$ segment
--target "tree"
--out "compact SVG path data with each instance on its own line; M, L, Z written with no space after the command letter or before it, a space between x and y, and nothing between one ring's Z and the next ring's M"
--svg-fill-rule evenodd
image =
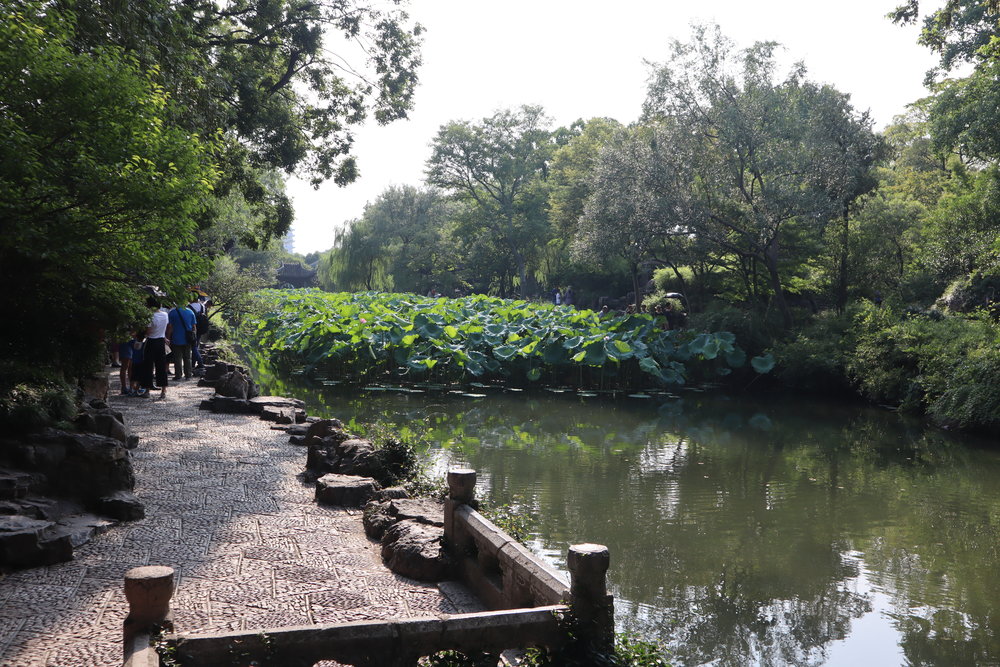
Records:
M75 24L72 15L42 2L27 2L0 10L0 129L4 140L0 145L0 279L3 283L0 310L20 323L0 330L0 355L36 359L38 349L46 349L45 361L70 374L93 361L91 355L105 328L145 319L137 284L157 284L183 299L185 287L203 272L204 264L191 252L198 215L204 210L217 177L211 141L195 135L175 122L177 111L154 70L145 70L121 48L105 45L81 54L74 45Z
M796 65L782 80L777 78L774 43L760 43L740 52L716 28L696 27L691 43L674 42L670 61L654 70L643 114L648 121L661 119L677 125L673 147L678 160L692 164L691 199L700 214L693 217L697 231L728 253L764 267L773 299L787 328L792 319L784 294L782 267L788 260L785 241L801 244L814 237L833 219L843 216L847 205L872 186L867 175L877 158L878 142L872 131L870 117L853 111L845 94L806 80L804 65Z
M450 212L446 200L438 191L407 186L391 186L372 203L368 204L361 219L353 222L336 247L330 251L321 273L324 287L331 289L379 289L423 293L436 286L440 287L454 283L454 265L445 234L445 226Z
M978 64L996 57L996 44L994 40L1000 18L1000 4L995 0L946 0L942 7L925 16L919 43L930 48L941 56L938 70L932 70L928 75L928 80L932 79L941 71L950 71L962 63ZM887 15L893 22L899 24L913 24L919 19L919 0L908 0Z
M668 126L647 125L620 130L602 151L593 172L590 185L591 193L587 199L578 229L579 234L573 245L574 255L579 259L586 258L599 265L606 265L608 259L617 256L625 261L630 271L636 307L642 299L638 277L640 262L657 256L656 249L662 247L670 237L685 235L691 213L688 198L692 175L684 162L672 158L674 140Z
M222 175L216 187L221 197L237 190L263 217L259 230L261 238L282 237L291 223L291 207L287 198L260 180L260 175L273 171L310 173L315 184L331 178L340 185L352 182L358 175L355 159L350 153L353 141L352 128L371 115L381 124L406 116L416 86L421 26L409 26L409 16L397 9L386 11L357 0L195 0L181 3L170 0L152 0L130 3L117 0L57 0L56 4L78 19L79 27L73 38L76 48L84 52L107 45L118 46L146 68L159 70L160 83L176 102L174 121L203 136L218 136L217 160ZM211 220L212 210L205 211L205 225Z
M543 246L548 237L547 220L531 185L543 175L551 152L550 134L546 127L549 122L540 106L523 106L517 110L500 111L478 123L457 121L441 127L434 141L432 155L427 164L427 182L446 189L475 204L479 224L487 230L494 241L510 254L516 266L521 296L525 296L527 288L527 265L536 248Z

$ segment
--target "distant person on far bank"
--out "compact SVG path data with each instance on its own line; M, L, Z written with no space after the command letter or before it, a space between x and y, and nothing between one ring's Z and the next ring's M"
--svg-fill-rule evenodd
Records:
M572 287L568 286L564 294L563 299L564 304L572 308L574 306L574 302L575 296Z

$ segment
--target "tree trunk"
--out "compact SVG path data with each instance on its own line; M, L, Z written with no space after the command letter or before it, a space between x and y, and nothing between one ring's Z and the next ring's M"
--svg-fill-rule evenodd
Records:
M630 263L630 269L632 276L634 295L634 300L635 312L638 313L640 308L641 298L639 288L638 267L638 263Z
M773 241L768 247L764 257L765 265L767 269L770 283L773 293L773 300L781 315L784 329L791 329L793 323L791 313L783 292L777 262L777 242Z
M842 314L845 312L847 300L848 280L848 260L849 220L847 207L845 207L842 219L841 242L838 275L836 301L837 313Z

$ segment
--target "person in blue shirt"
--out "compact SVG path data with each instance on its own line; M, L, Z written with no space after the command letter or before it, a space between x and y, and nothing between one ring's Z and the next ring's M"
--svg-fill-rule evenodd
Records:
M192 378L192 346L197 341L196 326L196 317L194 312L186 306L180 306L171 309L168 315L168 321L171 326L170 333L170 345L172 349L174 368L174 380L180 380L182 376L186 379Z

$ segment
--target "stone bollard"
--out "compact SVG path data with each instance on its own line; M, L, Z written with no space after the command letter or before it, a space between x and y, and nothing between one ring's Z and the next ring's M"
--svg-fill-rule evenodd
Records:
M606 576L610 563L610 554L607 546L592 544L571 545L568 554L567 564L571 574L570 603L573 614L581 626L584 636L591 635L595 650L601 652L611 652L614 647L614 618L613 597L607 593Z
M131 569L125 575L124 590L129 606L129 612L123 624L123 646L126 665L144 666L148 664L159 664L153 661L156 652L149 648L149 635L158 628L172 628L170 602L174 587L174 569L164 566L146 566Z
M476 482L476 471L471 469L454 469L447 472L447 480L449 491L448 497L445 501L444 514L444 535L446 543L453 546L459 546L459 540L455 530L454 521L454 511L458 506L471 503L474 498Z

